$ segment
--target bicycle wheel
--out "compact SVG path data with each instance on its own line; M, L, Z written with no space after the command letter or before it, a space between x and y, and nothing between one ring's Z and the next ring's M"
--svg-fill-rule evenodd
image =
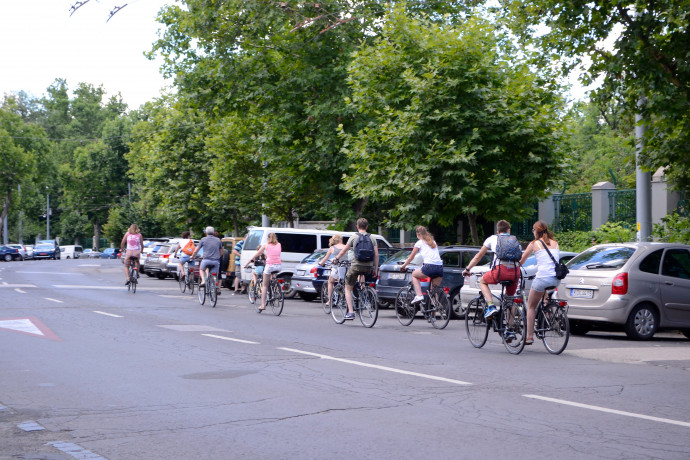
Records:
M195 284L193 276L191 270L190 270L186 272L186 276L185 276L187 287L188 290L190 295L193 295L194 293Z
M256 300L256 285L253 279L252 279L249 284L247 291L248 298L251 304L254 304Z
M360 294L358 302L358 312L361 322L365 327L370 328L376 323L378 316L378 304L376 294L373 288L367 286Z
M416 312L416 305L413 305L411 302L414 297L414 290L409 286L400 289L396 297L395 303L396 315L401 325L408 326L413 322Z
M274 280L269 284L270 288L269 294L272 300L270 305L273 313L275 316L279 316L282 312L284 304L284 297L281 284Z
M180 277L178 273L178 285L181 293L183 293L186 291L187 283L187 278L185 277ZM181 272L184 273L184 272L185 271Z
M208 291L209 300L212 307L215 308L217 301L218 287L216 284L216 276L212 274L207 281Z
M205 303L206 297L206 288L202 286L199 284L197 292L198 299L200 304L202 305ZM207 282L208 284L208 280L207 278Z
M471 300L468 304L465 317L465 322L467 337L471 343L475 348L479 348L483 347L487 340L489 329L489 325L484 317L486 306L484 299L476 298Z
M321 291L321 302L323 310L325 314L330 314L331 310L331 302L330 304L331 299L328 298L328 283L327 281L323 283Z
M437 329L443 329L448 325L451 314L451 306L449 298L441 288L436 287L432 291L430 298L431 311L429 312L429 316L432 326Z
M520 305L516 304L510 300L504 300L501 311L504 330L502 340L505 347L511 354L517 354L521 353L525 346L526 324L526 319L524 310Z
M334 287L331 299L331 315L337 324L342 324L345 320L345 315L347 312L347 306L345 298L344 288L342 284L337 283Z
M132 284L133 276L133 270L131 266L130 265L128 272L128 276L129 282L127 286L128 288L128 292L131 292L132 288L133 288Z
M545 328L542 339L545 347L551 354L560 354L566 347L569 341L570 329L566 311L563 307L559 307L557 302L551 302L543 307L544 321Z
M137 271L133 269L132 272L132 276L131 280L130 285L132 288L132 293L135 294L136 292L137 287L138 283L138 275Z

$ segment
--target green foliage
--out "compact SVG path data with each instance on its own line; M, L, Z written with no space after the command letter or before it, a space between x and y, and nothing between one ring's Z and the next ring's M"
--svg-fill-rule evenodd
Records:
M654 225L653 234L654 238L666 242L673 242L686 244L690 244L690 217L686 216L682 216L675 212L661 219L663 223Z
M580 252L594 245L604 243L611 243L630 242L636 240L636 232L625 223L615 222L608 222L595 231L575 231L559 232L554 235L559 244L560 249L566 251Z

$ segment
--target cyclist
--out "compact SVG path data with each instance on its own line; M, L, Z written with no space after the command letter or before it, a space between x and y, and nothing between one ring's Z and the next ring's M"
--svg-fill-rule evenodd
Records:
M240 261L242 249L246 238L246 234L241 240L237 242L233 248L232 253L235 257L235 272L234 287L234 291L232 295L239 294L243 294L247 289L240 291L241 273L241 269L242 269Z
M342 242L342 236L339 234L335 234L330 238L329 243L329 248L327 252L323 258L319 262L319 266L324 266L325 262L329 260L332 255L342 250L345 246ZM330 301L332 294L333 288L335 283L339 278L339 274L337 269L332 269L331 274L328 280L328 299L325 305L330 305Z
M266 264L266 258L264 253L258 254L258 253L262 248L261 244L256 250L254 258L250 259L248 263L243 268L248 268L250 264L254 263L254 269L252 274L253 282L254 287L258 281L258 277L263 276L264 268Z
M405 271L418 252L421 252L423 263L422 267L415 269L412 273L412 281L416 295L412 301L413 304L421 302L423 298L420 279L427 277L431 279L431 284L435 286L440 285L443 275L443 264L439 253L438 246L433 237L424 226L417 226L416 233L418 240L415 244L410 254L401 267L401 271Z
M358 234L348 240L347 244L338 254L335 258L337 262L350 249L354 249L354 257L351 265L346 274L345 281L345 295L348 311L344 318L346 320L353 320L355 317L353 303L353 290L359 276L370 274L377 275L378 267L378 250L376 242L373 236L367 233L368 225L368 221L364 218L357 219L357 226ZM364 238L369 238L371 243L369 244Z
M463 273L464 276L469 276L471 268L477 265L488 250L494 252L493 268L484 274L480 280L480 288L487 303L487 309L485 313L485 318L489 318L497 312L497 309L493 303L493 299L489 285L498 283L501 281L513 281L505 288L505 294L509 296L514 295L517 289L520 272L516 262L512 262L498 257L497 251L498 249L499 238L503 239L510 236L511 225L506 220L501 220L497 222L497 234L488 237L484 242L480 250L469 263Z
M124 270L126 277L126 286L130 284L129 275L128 271L130 258L134 257L138 276L140 265L139 257L144 248L143 243L143 239L137 224L131 224L124 236L121 242L120 250L125 251L125 243L127 247L124 260Z
M277 236L274 232L270 232L267 236L267 243L259 248L251 261L255 260L265 253L266 257L266 264L263 273L263 287L261 297L261 306L258 310L260 312L264 310L266 306L266 297L270 278L272 273L280 271L282 267L281 260L281 256L282 248L281 243L277 241Z
M535 238L526 248L519 263L522 265L531 254L534 253L537 261L537 272L530 289L527 305L527 334L525 340L525 345L531 345L533 342L533 337L537 304L542 297L547 287L557 286L559 281L556 276L555 265L551 257L552 256L557 262L560 258L559 246L552 233L548 230L547 225L544 221L537 221L533 226L533 231Z
M174 253L180 250L179 260L178 267L179 267L178 274L180 278L185 278L184 264L190 261L195 248L194 241L190 238L191 234L189 230L182 233L182 240L178 242L176 246L173 250Z
M206 268L210 268L212 273L217 274L219 270L222 251L222 241L214 235L214 227L208 226L205 230L206 236L201 239L198 246L195 249L191 257L192 259L196 257L198 252L203 248L203 256L200 268L201 282L199 287L204 287L206 282L206 277L205 272Z

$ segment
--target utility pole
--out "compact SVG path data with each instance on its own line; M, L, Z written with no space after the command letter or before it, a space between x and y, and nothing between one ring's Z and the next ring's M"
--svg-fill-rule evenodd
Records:
M636 217L637 223L638 241L650 241L652 232L651 211L651 176L649 172L645 172L641 166L641 155L644 150L644 138L646 130L646 124L641 113L643 107L646 103L646 98L641 97L638 102L638 112L635 116L636 158Z
M46 240L50 239L50 204L49 193L47 193L47 198L46 219Z
M22 225L22 221L23 213L21 209L20 209L18 214L18 242L19 244L23 244ZM18 184L18 196L20 199L20 204L21 202L21 186L22 185Z

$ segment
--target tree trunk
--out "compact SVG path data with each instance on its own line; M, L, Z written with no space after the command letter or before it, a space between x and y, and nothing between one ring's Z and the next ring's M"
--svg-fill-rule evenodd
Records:
M4 235L5 221L8 216L11 198L12 189L9 187L7 193L3 202L2 211L0 215L0 236L3 236L0 240L4 242L6 237L9 241L9 235Z
M239 234L239 229L238 214L237 210L233 210L233 236L238 238Z
M477 226L476 221L477 217L475 213L467 213L470 229L472 244L475 246L479 246L479 239L477 231Z
M357 231L356 226L356 220L361 217L367 204L368 204L369 198L358 199L353 205L353 209L355 214L355 220L352 222L348 222L345 229L347 231Z
M93 226L94 231L93 240L93 249L97 251L100 249L100 235L101 227L99 223L94 221Z

